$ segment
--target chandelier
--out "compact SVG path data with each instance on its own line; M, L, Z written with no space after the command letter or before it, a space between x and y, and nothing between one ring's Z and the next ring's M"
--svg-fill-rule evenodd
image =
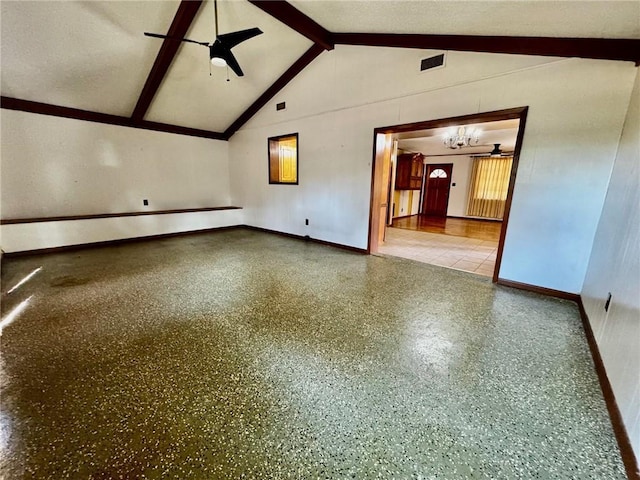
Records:
M451 149L456 149L473 146L471 144L477 144L479 140L480 131L476 129L471 130L467 132L466 127L462 126L457 128L457 134L455 130L451 130L445 134L444 138L443 138L445 146Z

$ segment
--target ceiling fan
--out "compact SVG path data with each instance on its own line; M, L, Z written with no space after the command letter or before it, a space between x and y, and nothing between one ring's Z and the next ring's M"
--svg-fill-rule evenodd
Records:
M245 76L231 49L241 43L247 40L263 33L259 28L254 28L223 34L219 34L218 21L217 0L214 0L215 24L215 39L212 43L206 42L202 42L189 39L153 33L144 32L145 36L158 38L169 39L201 45L209 48L209 57L212 65L222 67L227 66L232 69L237 76Z
M484 158L488 157L492 158L505 157L509 157L513 156L513 152L504 152L500 147L501 144L495 143L492 151L488 153L469 155L475 158Z

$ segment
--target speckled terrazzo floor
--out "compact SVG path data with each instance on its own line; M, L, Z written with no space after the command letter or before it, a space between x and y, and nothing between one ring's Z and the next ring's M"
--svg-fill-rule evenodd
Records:
M362 255L282 237L239 229L215 233L43 256L5 259L2 272L3 316L29 297L22 314L2 331L0 478L382 478L611 479L625 476L575 304L495 286L483 277L407 260ZM23 277L38 267L43 269L13 293L5 293Z

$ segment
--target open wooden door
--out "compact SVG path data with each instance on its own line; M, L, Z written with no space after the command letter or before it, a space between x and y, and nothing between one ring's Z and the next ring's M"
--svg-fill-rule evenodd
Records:
M391 157L393 146L392 135L388 134L376 134L375 145L375 157L373 167L372 192L372 205L370 218L369 253L376 253L378 250L378 246L383 242L388 214L389 204L389 189L391 170Z

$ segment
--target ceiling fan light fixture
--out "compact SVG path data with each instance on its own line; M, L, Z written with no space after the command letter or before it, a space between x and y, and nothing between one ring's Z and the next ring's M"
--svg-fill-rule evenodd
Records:
M225 59L221 57L217 57L215 56L210 59L212 65L218 67L226 67L227 65L227 63Z
M461 126L456 129L451 130L444 135L443 140L445 146L451 149L456 149L473 146L471 144L477 144L479 140L480 132L478 129L467 131L464 126Z
M500 148L500 144L494 144L494 148L490 153L490 157L493 158L497 158L501 157L502 153L502 151Z
M169 35L146 32L143 35L163 39L168 39L201 45L209 48L209 56L211 64L216 67L228 67L239 77L245 76L237 60L233 54L231 49L243 42L263 33L260 29L256 27L223 34L219 34L218 21L217 1L214 0L215 28L215 40L212 42L205 42ZM227 81L229 81L228 74Z

